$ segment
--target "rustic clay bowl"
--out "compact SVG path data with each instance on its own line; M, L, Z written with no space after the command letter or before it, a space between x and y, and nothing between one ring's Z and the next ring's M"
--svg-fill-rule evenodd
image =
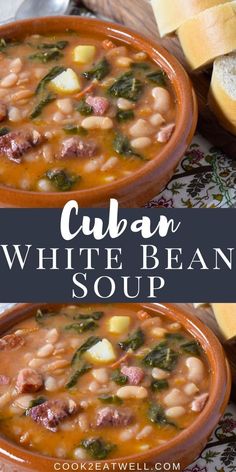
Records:
M166 444L137 455L106 461L110 466L109 471L120 470L118 464L122 462L138 464L136 470L143 470L143 464L150 468L156 464L174 463L180 464L180 468L174 470L182 470L196 459L203 449L219 420L223 414L229 399L231 387L231 378L228 363L220 343L209 328L178 305L163 304L135 304L138 310L148 308L154 315L160 313L167 316L171 319L181 323L185 329L192 333L201 344L205 350L210 368L210 396L207 404L203 411L192 425ZM81 470L78 461L70 461L45 457L22 449L0 435L0 463L4 472L25 472L29 471L40 472L52 472L56 470ZM31 316L40 307L56 308L63 305L41 304L21 304L6 312L0 319L0 337L8 330L13 328L16 323ZM93 470L109 470L102 468ZM88 468L85 470L91 470L86 462ZM158 470L165 470L160 468Z
M163 48L149 39L144 38L138 34L122 26L98 20L70 16L66 17L48 17L43 19L35 19L25 20L5 25L0 27L0 37L18 37L37 33L44 34L50 32L62 32L68 29L76 30L86 34L90 31L97 34L121 41L134 47L138 50L144 51L165 70L173 85L177 100L177 118L176 129L172 137L157 157L129 176L110 184L86 190L66 192L45 193L24 191L0 186L0 207L62 207L70 198L78 201L81 207L108 207L110 197L116 197L122 207L136 207L144 205L150 199L159 193L169 181L192 139L197 124L197 107L195 95L186 72L175 58Z

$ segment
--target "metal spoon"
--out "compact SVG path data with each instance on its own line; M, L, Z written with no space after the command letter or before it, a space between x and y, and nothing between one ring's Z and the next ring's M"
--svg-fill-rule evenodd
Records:
M16 12L15 17L10 18L3 23L6 23L17 20L29 18L42 17L47 16L62 15L66 13L69 7L70 0L24 0L22 4L19 7Z

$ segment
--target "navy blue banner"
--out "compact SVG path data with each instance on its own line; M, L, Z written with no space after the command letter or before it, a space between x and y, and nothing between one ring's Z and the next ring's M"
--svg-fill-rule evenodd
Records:
M119 210L116 201L112 200L110 209L79 209L75 202L69 202L64 209L0 209L0 302L58 302L133 301L194 302L198 301L211 302L236 302L236 225L235 210L218 210L125 209Z

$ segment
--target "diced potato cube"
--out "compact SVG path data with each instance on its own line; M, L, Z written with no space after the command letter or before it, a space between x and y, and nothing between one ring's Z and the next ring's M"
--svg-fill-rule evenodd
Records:
M76 47L73 52L73 58L74 62L80 63L83 64L87 64L92 62L94 58L96 51L96 47L91 45L80 45Z
M130 324L130 317L128 316L113 316L109 321L109 331L112 333L117 334L121 334L125 333L128 329Z
M81 90L81 87L79 79L77 75L72 69L68 68L68 69L57 76L51 81L51 85L56 91L64 93L73 93Z
M116 360L116 355L113 348L112 344L106 339L104 339L93 346L86 352L84 356L89 360L93 361L97 363L108 363L112 362Z

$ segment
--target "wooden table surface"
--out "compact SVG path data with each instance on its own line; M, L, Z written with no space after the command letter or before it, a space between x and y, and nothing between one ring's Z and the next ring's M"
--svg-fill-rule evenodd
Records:
M229 156L236 160L236 137L224 130L218 123L215 117L207 105L207 98L210 81L210 71L203 72L199 74L191 74L187 64L179 42L176 36L169 37L161 39L159 35L157 26L152 8L149 0L83 0L83 4L96 13L104 16L110 19L125 25L156 41L170 51L184 66L190 74L198 98L199 110L200 114L198 128L201 134L205 136L211 143L220 148Z

